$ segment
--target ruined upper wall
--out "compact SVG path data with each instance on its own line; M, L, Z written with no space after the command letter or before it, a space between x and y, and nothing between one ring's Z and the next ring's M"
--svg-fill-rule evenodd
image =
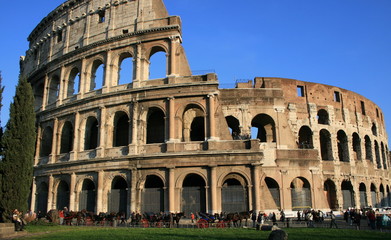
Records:
M40 22L28 37L29 47L22 65L22 73L28 75L42 66L64 55L87 46L90 46L103 41L126 35L136 35L143 32L165 27L174 26L178 26L178 34L180 34L180 21L179 17L170 17L162 0L120 0L116 1L108 0L69 0L59 6Z

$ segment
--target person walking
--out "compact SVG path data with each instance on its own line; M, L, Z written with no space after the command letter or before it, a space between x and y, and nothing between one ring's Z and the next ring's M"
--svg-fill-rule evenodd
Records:
M330 213L331 222L330 223L330 228L334 227L332 226L334 225L338 230L338 227L336 223L336 217L333 212L332 210Z

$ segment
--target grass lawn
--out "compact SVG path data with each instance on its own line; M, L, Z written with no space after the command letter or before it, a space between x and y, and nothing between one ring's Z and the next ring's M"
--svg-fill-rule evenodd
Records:
M58 240L65 239L84 239L88 240L101 239L119 240L124 239L133 239L141 240L145 239L164 240L198 240L202 239L221 240L238 240L267 239L271 231L257 231L253 229L185 229L181 228L165 229L151 228L147 229L139 228L120 228L86 227L54 226L28 226L27 229L29 236L22 239L54 239ZM363 231L340 229L311 228L290 228L285 230L288 234L288 240L320 240L324 239L347 240L370 240L391 239L391 233L383 233L376 231Z

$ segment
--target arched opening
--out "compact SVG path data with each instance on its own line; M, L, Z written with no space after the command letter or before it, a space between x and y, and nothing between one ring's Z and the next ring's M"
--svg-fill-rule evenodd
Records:
M239 120L232 116L228 116L225 118L231 134L233 140L243 139L241 137L241 133Z
M165 115L163 111L158 108L152 108L148 110L147 121L147 144L158 143L164 143L165 139Z
M341 187L343 198L343 208L346 209L353 207L355 207L354 196L353 187L350 181L343 181Z
M349 151L348 140L346 135L344 131L340 130L337 134L337 138L338 152L339 160L345 162L349 162Z
M377 127L375 123L373 123L371 129L373 135L376 136L377 136Z
M313 149L313 134L311 129L307 126L304 126L300 128L299 132L298 141L298 145L300 149Z
M374 184L372 182L371 187L371 194L372 206L374 207L378 207L378 204L376 194L377 190Z
M366 160L371 160L369 161L373 162L372 151L372 144L370 139L369 136L366 135L364 139L365 139L365 154Z
M151 53L149 60L149 78L147 79L152 79L165 78L167 75L167 58L166 53L164 49L160 47L156 47L152 48Z
M101 89L104 84L104 65L102 61L100 60L95 60L93 63L91 72L90 91L94 90Z
M113 146L116 147L125 146L129 145L129 119L128 115L124 112L118 112L115 114L114 121L114 127L113 142Z
M320 144L321 154L322 160L333 160L332 145L331 139L331 135L326 129L322 129L320 132Z
M54 75L51 79L49 83L48 96L48 104L52 104L56 102L59 96L60 84L60 80L58 76Z
M52 146L53 132L51 127L46 127L43 132L42 137L40 148L40 157L46 157L50 155L52 150Z
M387 198L386 196L387 202L387 206L391 206L391 198L390 189L388 185L386 188L387 194Z
M59 184L57 188L56 209L64 209L62 208L67 207L69 208L70 195L69 184L62 180Z
M335 183L331 180L329 179L324 182L324 193L326 197L328 205L331 210L335 210L338 209L337 196L336 192L336 188Z
M39 212L46 213L47 213L48 209L47 210L48 194L48 185L42 181L37 188L36 208L36 212L39 213Z
M60 154L64 153L68 153L72 151L73 149L73 137L74 133L72 123L68 121L66 121L62 129L61 136Z
M120 177L121 176L117 176L112 180L111 190L108 194L108 199L109 207L108 205L109 212L113 212L117 213L121 212L126 213L127 211L127 203L128 189L128 185L124 178Z
M388 168L387 163L387 157L385 149L383 142L381 142L381 151L383 162L383 168L386 169Z
M131 82L134 79L133 74L133 59L130 53L125 53L123 54L122 54L119 60L118 81L117 85L127 84Z
M244 212L248 211L248 195L246 187L246 183L242 176L235 174L231 174L226 177L224 181L221 189L222 207L222 211L227 213Z
M96 192L95 185L93 181L89 179L85 179L83 182L82 188L80 193L79 196L79 210L86 210L89 212L95 212L96 198Z
M98 147L98 136L99 128L97 119L94 117L88 117L87 122L86 120L85 137L85 145L84 149L86 150L90 150L95 149Z
M76 92L76 94L80 92L80 72L78 68L73 68L70 73L68 81L67 92L67 97L72 97Z
M374 143L375 149L375 154L376 158L377 168L380 169L382 168L380 153L380 151L379 146L377 141L375 139Z
M186 141L204 141L206 136L205 131L205 116L204 112L199 106L195 105L190 105L186 107L186 108L183 115L183 140Z
M329 116L328 112L324 109L320 109L317 114L317 116L318 124L329 125Z
M360 201L360 207L363 208L368 206L367 196L366 189L367 191L366 186L364 183L360 183L359 189Z
M183 186L181 202L181 211L190 214L191 212L195 213L196 212L206 212L206 191L205 187L206 185L204 179L200 176L196 174L190 174L186 176L183 182Z
M273 119L269 115L265 114L258 114L258 115L254 117L251 123L252 127L256 128L257 130L256 137L252 136L250 137L253 138L260 139L261 142L276 142L276 134L275 123Z
M262 190L263 197L262 201L264 202L265 209L279 209L281 205L280 202L280 191L278 183L273 179L269 177L266 177L264 181L267 188Z
M34 90L34 110L36 111L40 110L43 104L44 85L43 83L42 83L35 87Z
M380 207L384 207L388 205L386 205L386 200L385 196L386 196L384 191L384 187L383 184L380 184L379 192L380 198Z
M159 177L155 175L148 175L146 179L144 188L142 192L142 212L151 212L155 213L164 212L164 184L160 177Z
M352 142L353 146L352 145L354 154L354 156L353 156L355 160L362 160L361 144L361 140L358 134L357 133L353 133L352 137L353 139L353 144Z
M292 209L293 211L302 210L310 208L312 208L312 200L311 195L310 184L307 179L306 179L302 177L297 177L292 181L290 185L291 191Z

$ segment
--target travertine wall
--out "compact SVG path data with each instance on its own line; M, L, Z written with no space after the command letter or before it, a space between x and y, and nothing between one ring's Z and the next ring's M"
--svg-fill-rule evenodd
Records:
M67 206L76 211L84 208L94 212L123 211L129 213L135 211L203 211L208 212L260 210L274 211L278 209L294 210L306 208L337 209L370 205L382 206L391 204L390 160L388 142L382 111L375 103L353 92L336 87L290 79L272 78L255 78L253 82L238 83L236 89L220 89L216 74L192 75L181 42L181 25L179 17L169 16L161 0L107 1L70 0L61 5L46 17L29 36L30 48L21 62L23 74L27 75L35 92L38 133L34 175L32 209L44 211ZM158 79L148 79L151 56L158 52L166 53L166 74ZM132 59L132 77L124 84L120 84L121 68L124 59ZM98 68L103 68L103 79L97 79Z

